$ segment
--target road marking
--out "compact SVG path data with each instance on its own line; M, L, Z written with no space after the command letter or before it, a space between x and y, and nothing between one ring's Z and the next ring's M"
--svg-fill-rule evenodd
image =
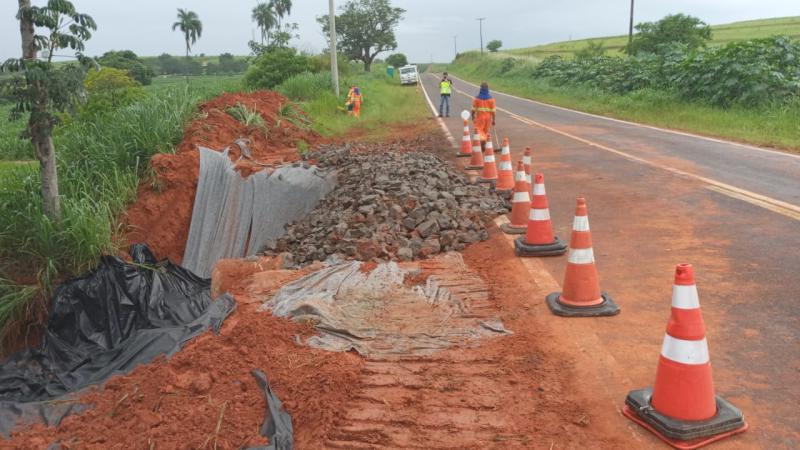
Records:
M620 156L631 161L668 171L677 175L697 180L707 184L706 188L710 190L751 204L796 220L800 220L800 206L779 200L743 189L706 177L672 167L659 164L611 147L606 146L555 128L514 113L506 109L497 106L497 110L505 113L517 120L526 124L539 127L582 143ZM457 92L471 99L471 96L463 91L453 88Z
M556 109L590 117L628 125L638 127L649 129L666 133L699 139L722 144L732 145L752 150L770 153L793 158L800 158L800 154L794 154L781 151L764 148L732 141L695 134L687 132L658 127L656 126L638 123L585 112L546 103L502 92L503 91L494 91L499 94L523 101L550 108ZM464 83L477 88L479 86L459 78L452 77Z
M420 79L418 84L421 86L427 102L430 107L434 117L437 121L444 132L447 138L453 147L457 147L456 141L444 122L443 118L438 117L438 112L436 108L428 94L421 79Z

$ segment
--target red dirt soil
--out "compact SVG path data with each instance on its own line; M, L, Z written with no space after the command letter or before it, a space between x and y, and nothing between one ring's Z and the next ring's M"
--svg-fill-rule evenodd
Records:
M255 276L240 278L238 284L230 286L240 308L225 321L219 336L206 333L190 343L172 358L141 366L128 375L112 378L103 389L95 389L82 396L81 402L94 404L93 408L83 414L68 416L56 430L40 424L13 434L11 441L0 442L0 447L19 449L44 448L56 440L66 449L196 449L205 448L236 449L266 442L257 434L265 415L266 403L250 372L254 368L264 370L274 391L293 418L296 448L313 448L331 428L338 411L342 410L353 394L363 361L352 353L334 353L298 346L294 336L308 337L314 331L307 325L297 324L256 310L260 303L282 285L308 272L309 268L302 271L268 271ZM252 263L228 264L229 270L240 275L253 271ZM220 415L222 419L218 434L216 430Z
M279 117L279 108L290 100L272 91L259 91L251 93L227 93L200 105L198 117L187 124L182 142L177 146L176 154L157 154L150 160L156 179L142 182L135 202L128 209L125 220L127 243L145 242L158 258L167 258L179 264L182 260L186 240L188 236L199 171L199 145L219 151L229 147L233 162L241 157L239 147L233 143L240 138L248 139L253 160L263 164L276 165L299 160L297 143L301 140L311 145L322 143L324 139L310 130L301 129L287 120L280 120L280 126L276 127ZM257 111L265 121L269 135L257 127L248 127L233 118L225 109L241 104L251 111ZM260 165L244 160L236 167L245 176L262 169Z

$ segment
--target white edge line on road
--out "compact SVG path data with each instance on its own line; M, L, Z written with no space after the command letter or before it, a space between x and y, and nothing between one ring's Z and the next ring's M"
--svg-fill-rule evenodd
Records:
M433 103L426 90L423 82L421 76L418 82L420 87L421 87L428 104L430 107L435 120L436 120L445 134L448 140L454 148L457 148L458 146L453 136L450 132L443 120L437 116L438 111Z
M705 177L697 175L675 168L658 164L622 151L594 142L535 121L526 117L520 116L508 110L498 107L497 110L505 113L517 120L526 124L536 126L596 148L612 153L632 161L671 172L678 175L694 179L708 184L707 188L711 190L785 216L800 221L800 207L792 204L775 199ZM457 89L455 91L471 99L469 94Z
M800 154L796 154L764 148L742 143L690 133L682 131L663 128L651 125L643 124L590 113L550 104L502 92L503 91L494 91L500 94L516 99L559 110L566 111L581 115L619 123L687 137L699 139L722 144L732 145L752 150L755 150L795 158L800 158ZM453 77L466 84L471 86L478 87L477 85L457 77Z

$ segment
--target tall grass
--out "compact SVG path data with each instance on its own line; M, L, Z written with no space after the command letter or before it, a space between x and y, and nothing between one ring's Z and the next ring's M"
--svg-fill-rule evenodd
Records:
M0 182L0 342L4 342L17 329L8 325L37 312L30 305L43 305L58 281L81 273L95 265L100 255L116 253L122 247L119 217L135 197L139 180L148 168L150 157L159 152L170 152L182 136L184 125L193 115L198 102L229 87L225 84L215 86L208 84L199 89L182 86L160 89L135 103L85 121L77 120L57 129L54 137L58 164L62 214L61 222L53 223L42 212L38 166L34 164L20 164L5 167Z
M26 120L9 121L8 118L13 105L10 103L0 103L0 161L6 161L29 160L34 158L34 151L32 146L29 141L21 139L20 136L25 128Z
M325 73L311 74L303 74L290 78L276 89L288 97L299 102L312 120L314 130L323 135L329 136L341 134L356 129L368 138L381 138L387 134L389 125L415 123L425 118L428 114L422 94L415 86L400 86L398 77L388 79L383 65L375 65L372 72L345 77L340 82L341 97L337 98L332 92L330 75ZM344 107L346 94L350 85L357 85L361 90L364 100L360 120L348 115Z

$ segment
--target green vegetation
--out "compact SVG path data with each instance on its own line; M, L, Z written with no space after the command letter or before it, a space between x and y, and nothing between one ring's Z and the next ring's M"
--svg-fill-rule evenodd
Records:
M172 30L180 29L180 31L184 34L186 53L186 57L188 57L191 51L191 46L201 37L203 28L202 23L198 16L195 12L178 8L177 17L177 21L172 26Z
M84 82L87 101L80 108L80 114L86 117L112 111L122 106L128 105L141 98L145 95L144 91L137 81L132 78L126 70L107 67L101 70L90 70Z
M563 84L558 85L545 78L536 78L532 75L538 66L528 61L512 60L511 68L503 67L507 58L482 58L475 51L459 57L452 65L434 67L438 71L445 70L475 83L487 80L492 88L516 95L587 112L669 128L677 129L757 144L789 149L800 149L800 105L797 101L782 105L768 105L749 107L736 104L726 108L722 108L687 100L677 92L650 88L639 88L620 93L603 89L592 83ZM624 64L624 60L616 58L617 64Z
M498 50L503 46L502 41L498 40L492 40L488 42L486 46L487 50L488 50L493 53L498 52Z
M35 159L34 150L30 140L20 138L26 127L26 120L22 119L13 121L7 120L13 107L11 103L0 103L0 161L7 161L28 160Z
M668 46L674 44L681 44L683 48L692 50L705 46L711 38L711 28L698 18L682 14L671 14L656 22L646 22L637 24L635 33L632 41L626 48L626 53L633 55L644 53L661 53L668 50Z
M105 53L98 59L98 63L104 67L109 67L119 69L126 70L132 78L142 85L149 85L154 75L153 69L149 66L133 52L128 49L123 51L110 51Z
M235 82L229 77L205 77L211 79L203 82L180 80L180 84L154 83L146 89L149 95L126 106L98 113L89 120L77 118L55 129L54 137L58 152L59 185L61 196L61 220L56 223L43 214L37 166L33 164L4 162L0 167L0 310L0 342L16 330L8 321L25 320L40 314L56 283L61 279L77 275L94 266L100 255L117 253L121 248L120 218L128 203L134 199L140 177L146 174L150 157L157 152L170 152L182 136L185 123L193 116L197 103L231 87Z
M794 38L800 38L800 16L789 17L737 22L729 24L711 26L712 38L708 45L713 46L723 45L730 42L768 37L778 35L784 35ZM614 36L565 41L531 47L503 51L502 53L518 57L525 57L542 58L553 55L558 55L570 58L576 52L586 47L590 43L602 42L611 54L620 54L628 43L627 35Z
M386 64L393 67L398 68L402 67L408 64L408 61L406 55L402 53L396 53L389 55L386 59Z
M336 98L331 89L332 82L329 73L303 74L288 79L276 89L291 99L298 101L312 120L312 128L324 136L340 135L350 131L362 133L368 138L380 138L386 136L389 126L418 123L429 114L421 93L412 87L401 86L398 79L388 79L381 65L382 70L345 77L341 81L342 98ZM359 86L364 97L361 118L357 119L347 114L344 108L344 95L351 85Z
M297 52L294 48L283 48L279 47L270 49L257 57L246 73L244 81L246 86L253 89L271 89L278 85L292 76L310 71L312 67L310 58Z
M262 116L257 111L248 109L245 105L238 103L235 106L227 108L226 111L229 115L244 125L250 128L256 128L266 130L266 124Z

